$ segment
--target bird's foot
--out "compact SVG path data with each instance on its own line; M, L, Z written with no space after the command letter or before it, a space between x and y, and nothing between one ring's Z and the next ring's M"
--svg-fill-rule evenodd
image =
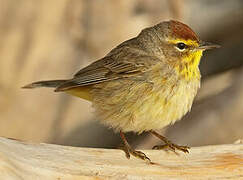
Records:
M186 146L182 146L169 142L169 143L161 145L157 145L152 148L154 149L158 149L156 150L165 149L169 149L174 152L175 152L176 149L181 151L185 153L189 153L189 151L190 147Z
M132 150L129 151L131 155L132 154L134 157L147 161L145 162L151 163L151 162L150 158L147 157L145 153L144 155L144 153L140 151L133 150L131 151Z
M122 148L121 148L125 153L127 158L130 159L130 155L132 155L137 158L144 160L149 163L151 163L150 157L149 159L146 155L146 154L140 151L135 150L130 147L131 146L127 147L126 146Z
M146 154L142 153L144 152L134 150L128 143L123 133L121 131L120 134L124 144L124 147L121 149L124 150L125 153L127 158L130 159L130 155L132 155L137 158L141 159L151 164L153 164L150 159L150 158L147 157Z
M165 137L159 134L155 131L151 130L150 133L152 134L163 141L166 144L161 145L157 145L152 148L155 149L168 149L168 148L174 152L175 152L176 149L181 151L185 153L189 153L189 150L187 150L191 147L186 146L182 146L175 144L170 141Z

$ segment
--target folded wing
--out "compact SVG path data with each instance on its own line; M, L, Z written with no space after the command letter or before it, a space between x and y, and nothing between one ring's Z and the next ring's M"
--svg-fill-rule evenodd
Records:
M146 72L149 69L143 61L144 61L146 57L148 60L152 58L143 56L139 57L140 61L136 62L132 61L117 61L108 56L109 57L105 57L102 59L97 61L82 69L74 75L74 77L57 87L55 91L64 91L72 88L94 84L102 82L107 81L133 76Z

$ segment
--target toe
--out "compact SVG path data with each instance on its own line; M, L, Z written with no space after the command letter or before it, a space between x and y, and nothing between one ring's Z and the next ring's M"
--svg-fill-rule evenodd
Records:
M141 159L146 161L151 162L151 161L143 152L139 151L133 151L135 152L131 152L134 156Z

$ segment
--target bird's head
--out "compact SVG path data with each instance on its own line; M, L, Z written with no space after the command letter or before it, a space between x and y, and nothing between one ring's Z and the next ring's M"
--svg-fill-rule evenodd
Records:
M157 37L161 43L160 48L163 51L164 59L170 63L174 64L180 73L189 78L193 75L194 71L198 69L198 66L204 50L206 50L220 47L221 46L211 43L205 42L199 39L195 32L191 28L185 24L174 20L167 21L156 25L151 29Z

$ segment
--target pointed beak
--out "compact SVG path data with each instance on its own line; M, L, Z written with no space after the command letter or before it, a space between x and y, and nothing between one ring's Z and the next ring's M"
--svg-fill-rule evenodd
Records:
M199 47L196 48L199 50L205 50L217 48L220 48L222 46L213 43L201 41L200 40Z

